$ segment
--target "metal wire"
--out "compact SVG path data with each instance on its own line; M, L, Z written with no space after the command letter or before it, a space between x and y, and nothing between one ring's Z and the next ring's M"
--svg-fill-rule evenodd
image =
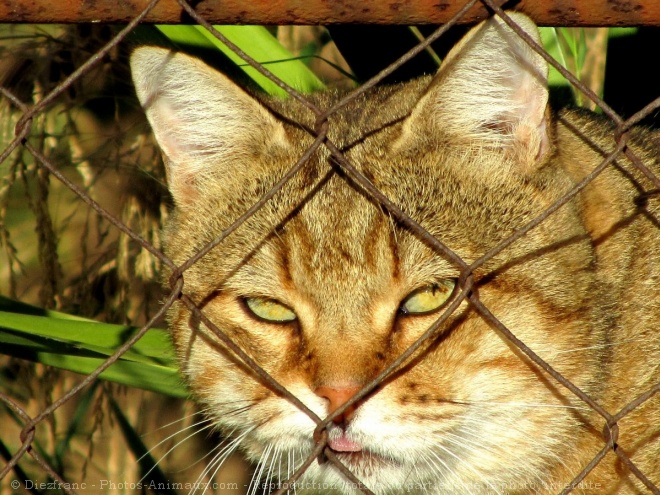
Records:
M33 418L11 397L0 393L0 400L20 418L24 425L20 438L21 446L0 472L0 479L4 479L27 453L47 474L60 483L67 494L75 493L49 463L32 448L36 426L95 380L137 342L174 303L178 300L247 366L251 368L263 384L279 395L285 397L311 418L316 425L314 433L315 447L299 468L274 493L278 495L286 493L317 458L331 463L366 494L372 493L335 455L327 446L328 438L327 429L333 420L373 392L377 387L412 360L424 346L432 342L444 324L461 304L468 303L487 322L556 382L563 386L604 419L603 447L560 493L565 494L574 490L608 453L613 452L652 493L660 495L660 491L617 445L619 421L660 391L659 383L630 402L618 412L607 411L591 397L542 359L499 320L483 303L474 287L473 273L505 249L528 234L569 202L618 159L624 155L656 186L656 191L645 192L650 195L660 191L660 180L644 164L628 145L630 127L660 108L660 96L626 121L592 91L559 64L491 0L479 0L501 18L535 51L569 80L571 84L597 105L616 127L613 133L614 149L596 168L537 217L506 237L476 260L469 264L437 238L432 235L384 194L347 159L328 137L331 116L398 68L441 36L479 1L470 0L447 25L440 28L427 39L359 88L351 92L330 108L321 108L286 84L248 56L216 30L186 0L177 0L188 15L231 49L251 66L276 84L313 113L316 119L316 127L309 131L315 141L295 165L258 201L225 230L180 266L176 266L167 256L92 198L63 174L59 166L28 142L32 129L33 119L45 111L68 89L96 65L132 31L156 4L158 0L151 0L148 6L136 15L132 22L34 106L26 105L6 88L0 87L0 94L23 114L15 127L15 138L0 153L0 162L5 161L17 147L29 152L41 166L67 187L83 202L122 232L156 257L171 270L170 292L157 314L97 369ZM429 329L341 407L325 418L320 418L262 368L212 321L185 291L184 278L186 271L217 246L260 209L308 164L309 160L322 146L326 147L336 164L376 202L393 217L460 271L459 289L445 311Z

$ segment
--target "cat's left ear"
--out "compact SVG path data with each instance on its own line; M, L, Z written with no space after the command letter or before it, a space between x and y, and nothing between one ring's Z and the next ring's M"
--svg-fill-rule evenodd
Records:
M184 54L157 47L138 47L131 55L131 68L137 95L144 109L163 154L166 167L168 186L178 207L194 205L200 195L221 178L224 183L233 182L238 186L250 177L246 165L256 167L260 161L252 159L268 153L272 147L285 144L287 138L282 124L259 103L225 76L209 67L199 60Z
M548 116L547 62L499 17L493 17L472 29L450 52L427 92L418 103L406 123L403 136L436 130L458 145L501 150L512 155L524 172L528 171L540 164L551 148L547 122ZM535 42L540 43L539 31L531 19L519 13L507 13Z

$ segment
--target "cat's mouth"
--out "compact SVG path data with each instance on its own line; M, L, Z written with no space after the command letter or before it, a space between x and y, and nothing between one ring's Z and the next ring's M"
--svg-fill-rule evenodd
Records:
M377 453L365 448L359 443L342 434L341 436L334 438L330 438L327 446L337 459L359 477L362 476L372 476L381 470L390 467L396 463L393 459L384 457Z
M361 444L351 439L345 434L342 434L338 437L330 437L328 441L328 447L334 451L338 453L357 453L362 451L363 449Z
M337 452L332 449L330 449L338 460L351 472L360 480L365 480L377 475L387 469L391 469L396 462L389 458L386 458L372 451L364 449L353 452Z

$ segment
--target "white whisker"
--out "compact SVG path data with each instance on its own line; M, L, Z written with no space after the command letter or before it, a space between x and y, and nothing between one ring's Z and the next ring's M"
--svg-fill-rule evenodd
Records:
M448 465L441 459L434 455L435 460L428 455L432 452L427 451L423 453L423 461L438 475L442 478L443 484L450 486L449 478L448 475L452 474L450 470ZM436 461L440 462L440 466L438 465Z
M586 406L577 406L558 404L537 403L519 402L510 401L510 402L475 401L468 404L473 405L477 405L490 407L491 406L513 407L528 408L546 408L565 409L586 410L590 410L590 408Z
M469 471L473 473L477 479L483 479L483 475L474 468L471 463L456 454L448 448L440 444L436 444L436 448L440 449L448 454L458 461L458 463L465 467ZM500 493L490 482L486 480L486 484L492 489L494 490L496 494L500 495ZM471 493L468 487L464 484L460 478L458 478L461 485ZM432 455L439 455L432 451Z
M616 342L610 343L604 343L590 346L580 347L568 350L555 351L556 355L577 352L586 351L611 347L621 346L623 344L637 342L642 342L644 339L633 338L635 339L630 339L620 340Z
M267 461L273 447L272 443L266 446L266 447L254 471L249 485L248 490L249 495L255 495L258 489L259 483L262 478L263 472Z
M203 411L196 411L171 422L154 429L148 432L142 434L141 437L146 437L152 435L161 430L168 428L173 425L183 422L188 419L195 416L199 415L203 415ZM199 424L204 421L201 421L195 424Z
M189 493L189 495L193 494L205 476L207 476L213 470L212 478L217 472L229 456L237 449L241 441L255 428L250 428L235 438L225 443L221 443L212 450L219 449L209 463L195 481ZM208 487L208 485L206 485L202 494L203 495Z
M280 447L277 445L271 457L271 461L265 476L263 483L263 489L262 494L266 495L269 487L273 478L273 473L275 462L280 456Z
M171 439L177 435L189 429L194 428L205 423L210 423L211 419L206 419L192 424L169 435L150 448L147 452L137 459L138 462L142 460L146 456L150 454L154 449ZM200 432L213 426L211 423L203 428L196 431L192 434L186 437L184 440L191 437Z
M196 430L186 436L181 440L177 442L160 457L154 464L142 477L139 481L141 484L145 479L160 463L163 459L169 455L172 451L192 437L202 432L203 431L213 427L213 424L208 421L210 420L204 420L187 427L168 436L150 449L138 459L138 462L151 453L157 447L182 432L195 427L206 422L210 423L206 426Z

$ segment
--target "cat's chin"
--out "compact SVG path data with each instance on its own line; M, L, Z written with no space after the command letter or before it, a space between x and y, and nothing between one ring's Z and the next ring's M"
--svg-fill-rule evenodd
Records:
M346 467L359 478L360 474L370 477L378 474L379 470L390 469L396 466L400 466L400 464L391 458L387 458L368 450L363 450L351 452L338 452L330 449L333 455Z
M409 491L408 481L411 472L414 468L407 466L402 461L381 455L367 449L355 452L337 452L329 448L326 452L328 457L332 456L354 475L356 480L349 480L334 463L327 459L319 464L313 464L301 481L299 486L306 489L315 488L321 489L323 493L349 495L363 493L361 488L368 488L377 495L387 495L398 494L404 491Z

